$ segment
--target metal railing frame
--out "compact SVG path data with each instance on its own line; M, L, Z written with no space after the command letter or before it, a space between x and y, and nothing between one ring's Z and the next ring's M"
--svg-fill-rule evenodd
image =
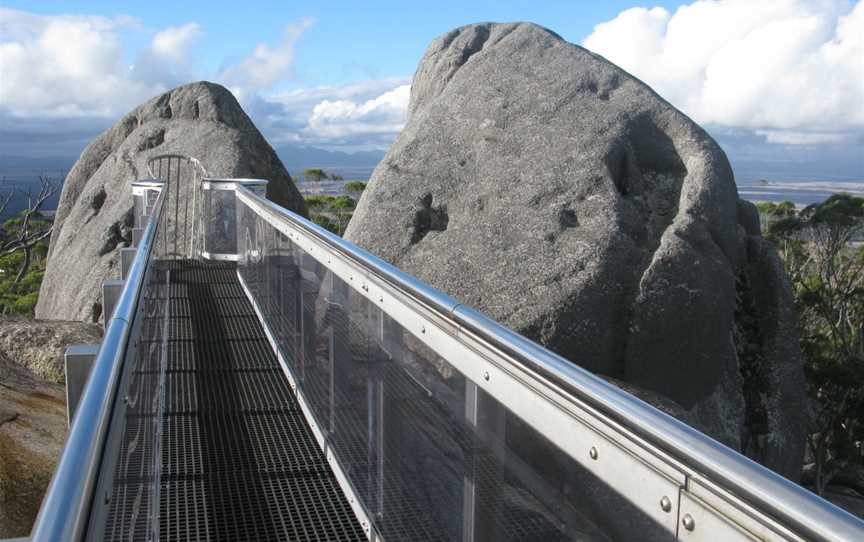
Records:
M162 180L169 193L173 188L174 223L176 229L180 221L180 203L185 199L180 197L182 170L183 164L186 164L187 172L191 174L188 181L192 195L192 206L191 231L186 232L185 227L189 222L187 201L183 217L184 231L182 236L174 235L174 257L196 258L200 256L200 241L203 231L196 231L196 227L200 229L202 209L202 198L201 189L203 179L207 176L207 172L202 163L195 158L177 154L164 154L149 158L147 166L149 175L153 178ZM177 243L178 237L182 237L183 245L182 251L178 251ZM172 163L174 167L172 176Z
M409 331L437 352L456 351L469 356L483 372L465 375L519 416L531 420L531 409L562 412L607 440L601 454L614 447L621 450L676 487L674 536L684 538L688 529L681 502L706 507L712 514L741 527L748 536L767 539L864 540L864 522L725 446L503 326L336 235L238 185L236 196L308 253L343 275L355 290L393 316L411 324ZM33 529L32 540L79 540L85 534L127 347L168 191L163 190L149 219L119 301L107 329L58 464ZM586 452L567 440L565 427L549 428L550 421L537 429L573 458ZM533 402L513 403L496 385L518 386L518 393L532 395ZM592 446L591 459L598 457Z
M143 234L138 250L112 317L106 327L106 332L82 395L61 456L44 498L31 535L33 541L81 540L85 532L97 482L112 411L117 397L117 387L122 373L126 351L156 236L156 231L167 193L163 190L160 194Z
M644 454L659 476L684 475L677 481L681 494L674 497L696 509L707 506L710 513L728 520L754 537L770 539L864 540L864 522L809 491L548 350L444 294L403 271L296 214L238 186L237 197L268 222L333 271L338 265L347 266L345 281L385 312L394 308L384 302L394 300L415 312L417 321L433 325L435 329L411 330L414 335L438 352L450 347L436 342L458 342L467 350L479 351L492 368L523 374L535 389L536 400L567 408L575 419L601 423L603 433L631 453ZM675 535L682 538L693 521L678 507ZM505 394L499 394L502 403L522 418L525 405L509 404ZM587 451L569 449L565 437L556 442L569 456ZM470 378L479 384L490 378L488 370L479 378ZM596 458L596 449L591 449L591 458Z

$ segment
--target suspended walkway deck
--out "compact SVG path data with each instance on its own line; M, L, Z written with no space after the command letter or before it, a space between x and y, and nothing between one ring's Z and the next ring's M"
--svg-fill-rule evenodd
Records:
M136 248L121 253L122 282L105 289L106 332L74 411L66 446L34 527L32 540L154 541L323 540L451 541L522 540L864 540L864 522L349 243L263 198L266 180L207 178L196 160L166 155L151 163L153 179L133 182Z
M365 540L365 536L310 429L247 297L241 288L233 264L180 260L161 262L155 269L154 297L167 301L167 318L145 318L129 381L124 427L116 457L110 498L91 528L97 539L116 542L152 540L150 528L158 528L159 540L261 540ZM153 396L164 392L163 402ZM155 439L149 429L158 429Z

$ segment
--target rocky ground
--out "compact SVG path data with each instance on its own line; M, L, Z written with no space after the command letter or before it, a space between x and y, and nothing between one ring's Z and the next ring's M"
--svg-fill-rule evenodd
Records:
M0 317L0 538L28 535L63 446L67 429L65 397L65 388L63 384L63 353L68 345L80 343L98 343L101 338L100 327L74 322L48 322L18 318Z

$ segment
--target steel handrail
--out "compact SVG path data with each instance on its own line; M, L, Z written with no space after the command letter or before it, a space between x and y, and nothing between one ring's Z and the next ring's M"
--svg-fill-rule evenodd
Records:
M489 318L361 248L296 214L240 186L236 190L303 231L375 277L460 329L468 331L511 359L520 363L533 373L583 401L674 458L693 473L703 476L805 538L834 541L864 540L864 522L842 509L667 414Z
M162 190L138 246L137 252L114 312L107 324L105 333L82 395L61 456L37 516L31 536L34 541L80 540L85 533L112 412L134 317L143 288L145 275L156 236L156 230L167 193Z

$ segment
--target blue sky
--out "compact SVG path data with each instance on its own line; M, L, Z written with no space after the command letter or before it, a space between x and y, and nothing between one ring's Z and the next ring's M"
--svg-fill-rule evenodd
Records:
M357 80L411 75L426 46L435 36L460 25L481 21L507 22L529 20L553 29L568 41L579 42L591 32L596 23L614 18L619 12L635 5L632 1L576 2L474 1L440 1L433 4L401 1L373 2L328 1L324 2L247 1L241 2L135 2L7 1L1 3L5 7L42 15L72 14L114 17L132 16L140 20L142 27L129 29L124 35L131 51L145 46L152 35L163 28L195 22L201 27L202 37L194 47L203 73L216 73L225 63L246 56L257 43L277 44L286 25L308 20L312 23L296 45L296 79L281 81L279 87L290 88L306 85L342 84ZM651 3L671 10L685 2L667 2Z
M708 128L734 160L767 169L799 164L808 175L822 171L828 176L864 178L864 0L741 0L562 2L260 2L137 2L7 1L0 2L0 155L76 156L89 140L143 100L184 82L206 78L228 86L274 146L310 146L347 152L386 149L403 126L411 76L428 43L438 35L468 22L528 20L546 26L568 40L598 52L644 80L674 105Z

